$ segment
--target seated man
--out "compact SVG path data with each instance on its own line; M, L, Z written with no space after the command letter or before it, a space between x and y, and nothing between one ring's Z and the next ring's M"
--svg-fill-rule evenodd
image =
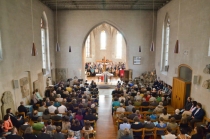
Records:
M131 114L127 117L132 120L133 120L135 116L139 116L136 114L136 109L134 108L132 108L132 114Z
M120 103L120 108L119 106L116 110L116 112L125 112L125 108L124 108L122 103Z
M195 111L192 112L192 116L188 119L190 119L190 124L193 129L194 127L195 122L199 122L202 121L205 114L204 109L203 111L201 103L197 103L197 106L195 107L197 107Z
M23 131L25 131L27 127L30 127L29 122L28 124L29 120L30 119L26 118L24 120L24 124L20 126L20 129Z
M167 130L167 135L164 136L164 139L176 139L177 138L174 134L170 133L172 132L172 129L168 127Z
M46 108L47 110L46 106L46 102L42 102L42 106L38 108L38 112L44 112L45 110Z
M126 111L128 112L132 112L132 110L134 107L131 103L131 101L128 101L128 106L126 106Z
M54 102L53 101L49 102L51 103L51 106L48 107L49 113L54 113L57 108L54 106Z
M63 103L62 101L61 106L58 107L58 109L59 113L63 113L67 112L67 108L66 107L64 104L64 101Z
M64 135L61 133L61 126L57 126L56 129L56 133L54 133L53 138L54 139L65 139Z
M38 131L42 131L40 130L44 127L44 123L42 123L42 117L38 117L37 123L34 123L32 126L33 130Z
M20 105L18 108L18 112L24 112L26 116L27 114L27 110L24 105L23 100L22 102L21 100Z
M41 133L37 135L37 139L51 139L51 136L50 135L46 133L46 129L47 128L43 127L42 126Z
M147 102L145 98L142 99L143 103L142 101L141 106L149 106L149 102ZM148 108L142 108L142 111L148 111Z
M130 129L131 127L131 126L128 122L128 120L125 116L123 119L123 123L121 124L120 125L119 129L122 130L126 129L124 128Z
M51 119L54 121L54 125L59 126L62 124L59 122L55 122L58 121L62 120L62 117L59 113L57 109L56 109L54 113L56 114L54 115L53 115Z

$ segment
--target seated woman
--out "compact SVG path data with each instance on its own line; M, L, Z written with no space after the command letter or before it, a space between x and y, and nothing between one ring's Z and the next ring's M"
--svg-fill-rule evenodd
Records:
M46 105L47 107L51 105L49 97L47 97L46 100Z
M134 129L139 129L144 128L143 124L139 121L141 120L136 116L135 118L134 116L134 120L133 118L134 122L135 123L131 124L131 128ZM134 132L133 135L137 137L138 137L143 134L139 132Z
M85 125L82 129L84 131L93 131L93 128L88 120L87 122L86 120ZM89 137L92 137L93 135L94 134L89 134Z
M69 130L71 126L68 116L64 116L62 119L62 130Z
M59 101L58 103L58 99L56 97L54 104L55 107L59 107L61 105Z
M162 118L167 121L168 119L169 121L170 113L169 115L165 109L163 109L163 110L159 117L159 118L163 117Z
M166 122L165 124L164 121L163 117L160 117L159 119L159 123L155 126L158 128L166 128L167 126ZM164 135L165 134L164 131L157 131L157 134L160 135Z
M133 139L133 138L130 133L130 130L126 128L125 127L124 133L125 134L121 136L120 139Z
M170 120L170 121L167 126L168 127L172 129L172 132L170 133L176 134L176 133L175 129L179 126L178 125L176 122L175 118L173 116Z
M161 113L163 110L164 109L163 104L162 102L159 102L159 104L154 110L154 112L159 113Z
M191 137L190 136L186 134L185 130L181 129L180 130L180 134L176 137L179 139L190 139Z
M71 130L74 131L75 136L80 139L81 134L80 136L80 130L82 130L82 125L81 127L80 123L78 119L73 119L72 122L71 126Z
M120 106L120 102L119 102L117 97L115 97L113 102L112 103L112 114L113 116L113 112L116 110L115 107L119 107Z
M192 101L192 105L189 111L185 110L182 114L182 116L186 116L184 117L188 116L191 116L193 111L196 110L197 106L196 108L197 104L197 101Z
M76 139L74 136L74 132L70 131L68 134L68 138L66 139Z
M47 120L51 119L51 116L48 109L45 109L44 114L43 112L42 118L43 120Z
M158 116L156 113L156 112L153 111L151 115L150 116L151 120L157 120Z
M185 130L185 134L186 133L190 134L191 132L191 127L189 127L188 122L186 117L182 117L181 119L179 128Z
M195 134L194 133L191 137L191 139L203 139L204 136L202 127L201 126L197 126L194 128Z
M12 109L10 108L9 107L6 111L7 115L11 116L10 117L10 119L14 127L15 126L17 128L19 128L21 124L22 125L24 122L22 118L18 118L12 113Z
M10 114L9 116L8 114L4 116L4 122L2 126L4 126L4 128L3 128L5 133L6 132L7 132L13 128L13 125L10 118Z

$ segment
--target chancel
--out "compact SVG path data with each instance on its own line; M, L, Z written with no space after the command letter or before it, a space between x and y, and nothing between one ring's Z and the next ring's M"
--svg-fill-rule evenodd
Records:
M142 138L155 138L160 139L160 132L164 137L175 133L178 138L188 138L185 134L189 135L192 139L197 137L201 139L203 135L208 139L210 138L210 126L202 124L205 131L200 134L200 122L210 122L210 107L209 103L210 91L210 0L0 0L0 96L1 100L0 129L0 138L10 138L23 136L18 138L27 138L25 133L37 133L37 136L49 134L50 138L56 138L60 135L64 138L79 138L88 137L87 130L91 134L90 138L103 139ZM153 134L147 135L147 127L151 127ZM21 101L21 108L26 108L27 112L18 109ZM182 128L182 124L188 127L183 132ZM48 130L52 125L57 127L50 131ZM158 128L164 125L163 132ZM29 127L28 130L22 127Z

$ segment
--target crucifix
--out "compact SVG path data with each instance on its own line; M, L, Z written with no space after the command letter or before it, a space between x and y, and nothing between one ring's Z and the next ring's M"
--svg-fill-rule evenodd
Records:
M95 62L102 62L103 66L103 72L106 71L106 63L108 63L113 62L105 58L105 55L104 58L102 60L98 60Z

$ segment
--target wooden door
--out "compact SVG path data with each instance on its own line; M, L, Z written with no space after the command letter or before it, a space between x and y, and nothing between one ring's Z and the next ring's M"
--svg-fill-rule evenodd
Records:
M176 110L177 108L180 109L184 107L185 100L186 88L186 83L178 78L173 78L173 82L172 97L172 105Z

